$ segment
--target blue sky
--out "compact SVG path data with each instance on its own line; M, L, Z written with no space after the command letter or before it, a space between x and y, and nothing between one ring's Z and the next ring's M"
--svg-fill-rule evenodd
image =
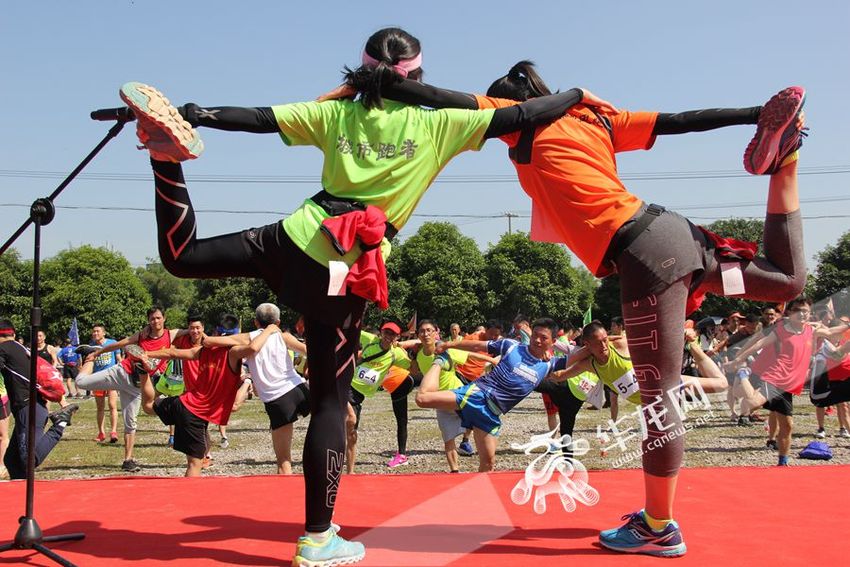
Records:
M812 131L801 156L801 182L807 257L814 268L813 256L847 230L850 210L847 102L850 4L838 1L673 2L441 2L205 2L82 0L7 3L0 25L0 47L4 54L0 108L0 206L3 241L20 225L33 198L48 194L106 133L109 125L88 119L91 109L120 105L117 92L123 82L134 80L156 85L176 103L259 106L313 99L339 82L342 65L356 65L366 37L384 26L399 25L421 39L427 81L443 86L480 93L517 60L531 58L552 88L585 87L623 108L666 111L760 104L787 84L807 86L807 118ZM204 130L205 155L185 167L195 208L231 211L199 214L199 235L208 236L273 222L318 189L321 153L312 148L286 148L277 137ZM702 223L729 216L763 216L768 179L742 176L741 156L754 128L743 126L714 132L662 138L651 151L619 154L619 167L628 188L647 201L667 205ZM146 154L137 150L132 123L100 153L84 174L59 197L57 219L44 230L43 252L47 257L66 247L88 243L113 247L138 266L157 254L153 212L97 210L91 207L152 208L153 192ZM401 237L412 235L421 223L445 214L495 215L506 212L528 216L531 203L516 183L502 143L491 140L482 152L465 154L453 161L427 195ZM505 218L452 219L483 248L508 229ZM672 172L702 172L698 179L637 179ZM18 245L26 258L32 254L29 232ZM528 230L528 218L514 218L513 229ZM263 214L238 214L234 211L259 211ZM261 175L276 182L256 182Z

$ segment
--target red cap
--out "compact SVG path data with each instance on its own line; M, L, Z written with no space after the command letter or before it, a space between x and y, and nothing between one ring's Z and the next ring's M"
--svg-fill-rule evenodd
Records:
M732 313L728 316L729 319L733 318L743 319L747 318L740 313L736 311Z
M381 326L381 330L390 330L394 332L395 334L399 335L401 334L401 330L399 326L395 323L393 322L386 322Z

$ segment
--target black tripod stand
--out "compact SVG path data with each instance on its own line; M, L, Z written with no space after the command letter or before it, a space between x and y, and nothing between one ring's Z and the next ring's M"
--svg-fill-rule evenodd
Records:
M54 200L88 164L110 140L119 133L128 120L133 119L131 115L125 118L120 118L103 139L48 197L38 199L32 203L29 217L0 249L1 256L30 225L34 224L33 288L31 316L31 343L27 444L27 467L26 508L25 515L19 518L19 527L12 542L0 545L0 552L12 549L33 549L65 567L76 567L72 563L49 549L43 543L82 540L86 535L82 533L44 536L34 516L33 508L34 500L35 445L36 425L36 406L37 400L36 377L37 373L36 336L42 325L42 315L40 291L40 259L41 227L50 223L55 215Z

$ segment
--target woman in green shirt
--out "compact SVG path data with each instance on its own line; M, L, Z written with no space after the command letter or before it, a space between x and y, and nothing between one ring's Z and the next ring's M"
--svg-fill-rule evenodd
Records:
M155 178L156 206L160 256L165 267L175 276L196 278L261 277L285 304L304 314L310 383L312 416L305 440L304 461L307 535L299 539L295 560L320 564L324 561L357 561L366 553L360 544L343 540L330 528L343 460L346 407L362 317L367 299L386 305L386 282L382 257L389 252L389 240L401 229L440 170L455 156L466 150L477 150L486 139L552 120L576 103L610 106L578 88L509 108L480 111L453 109L434 111L382 99L380 86L407 78L419 80L422 75L420 41L397 27L375 32L367 42L359 68L346 70L346 82L360 94L357 100L299 103L257 108L174 106L155 88L132 82L121 88L121 96L137 116L139 140L149 150ZM236 131L278 134L286 145L313 145L324 153L321 190L280 223L210 238L197 239L195 217L179 162L198 157L204 148L194 126Z

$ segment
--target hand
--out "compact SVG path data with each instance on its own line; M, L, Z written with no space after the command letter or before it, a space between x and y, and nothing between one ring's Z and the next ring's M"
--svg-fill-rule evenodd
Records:
M697 338L696 332L692 329L685 329L685 342L688 343L695 341Z
M443 341L438 341L435 345L435 353L438 354L442 354L446 352L450 347L451 343Z
M620 112L616 107L609 102L598 97L588 90L586 89L582 89L583 95L582 100L582 104L596 108L605 114L610 114L614 115Z
M272 323L270 324L269 324L267 328L272 332L278 332L278 333L282 332L281 330L276 324Z
M317 102L321 102L346 98L354 98L358 91L353 87L347 84L343 84L326 93L319 96L316 100Z

